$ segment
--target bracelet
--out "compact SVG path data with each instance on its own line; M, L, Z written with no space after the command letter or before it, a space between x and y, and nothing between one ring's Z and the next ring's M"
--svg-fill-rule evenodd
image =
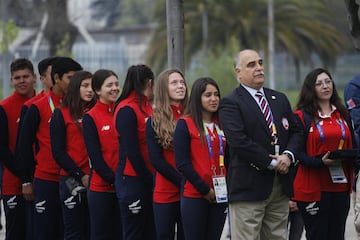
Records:
M27 183L23 183L22 186L23 187L33 184L30 182L25 182Z

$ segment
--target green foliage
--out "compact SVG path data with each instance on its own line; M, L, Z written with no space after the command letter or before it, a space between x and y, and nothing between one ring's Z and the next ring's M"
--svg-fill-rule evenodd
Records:
M193 62L192 66L186 71L187 80L190 84L198 78L203 77L210 77L214 79L218 83L221 92L221 96L225 96L238 86L238 80L237 82L233 66L233 53L237 51L230 45L226 50L219 48L212 51L207 54L199 54Z
M120 4L120 16L118 19L116 27L127 27L139 25L144 24L146 24L152 21L153 7L153 0L122 0Z
M5 24L1 21L0 22L0 27L2 30L5 26L5 34L2 34L2 38L0 40L0 48L2 53L6 53L8 50L8 44L12 43L16 38L19 32L19 29L15 24L13 19L9 19Z
M194 0L184 2L185 62L190 63L206 45L208 50L222 48L226 48L235 39L237 50L248 48L257 49L267 53L268 32L267 25L267 0L228 0L221 3L215 0ZM315 54L320 58L323 65L327 67L334 67L337 57L350 45L343 33L334 27L333 20L337 17L330 8L327 0L315 1L293 0L274 0L275 36L276 52L287 52L295 63L312 65L311 57ZM155 11L155 17L159 27L153 37L147 56L147 62L156 69L163 68L166 64L166 20L164 0L158 0ZM203 38L204 20L204 9L207 9L208 35L207 39Z
M60 43L56 45L56 54L54 55L59 56L70 57L74 57L72 52L68 50L69 46L70 38L70 34L68 33L66 33L63 38L61 42Z

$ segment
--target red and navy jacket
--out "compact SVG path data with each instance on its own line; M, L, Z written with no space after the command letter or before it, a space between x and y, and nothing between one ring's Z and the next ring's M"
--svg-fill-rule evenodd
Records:
M60 175L65 176L69 175L81 182L81 178L85 175L89 175L90 169L88 157L84 140L82 133L82 119L79 119L76 123L72 118L68 107L61 107L56 109L55 109L51 119L50 125L50 129L52 152L55 161L59 164L61 168Z
M151 118L149 118L146 125L146 136L150 160L156 171L155 176L155 183L153 195L153 201L157 203L167 203L176 202L180 201L180 191L182 176L176 168L175 158L173 149L163 149L158 141L158 137L154 130L152 126L152 122ZM174 120L178 120L182 116L183 110L181 105L179 106L172 106Z
M115 192L114 182L115 180L115 175L118 159L118 143L115 129L113 125L113 116L114 104L104 104L98 100L96 104L83 118L83 134L87 151L90 159L90 184L89 188L91 191L102 192Z
M151 183L153 178L154 168L150 163L146 141L146 122L152 113L152 107L149 97L143 96L142 106L142 111L140 110L139 103L139 95L138 97L134 91L128 97L120 102L116 109L114 117L116 129L119 137L119 165L118 170L120 175L135 176L139 176L146 183Z
M17 137L18 130L19 126L20 112L21 107L29 98L21 95L16 92L14 92L11 96L5 99L0 102L0 161L4 164L4 168L2 188L2 193L5 195L18 195L22 193L21 186L21 182L19 178L15 176L14 160Z
M331 177L328 167L324 165L320 156L322 154L328 151L333 151L338 149L340 139L342 138L342 131L339 123L339 119L343 120L346 139L344 140L343 149L351 149L353 146L353 139L352 135L351 122L346 122L344 118L341 117L339 112L336 110L327 118L320 118L318 114L316 115L324 135L324 141L321 140L320 133L315 123L312 119L310 127L307 131L308 136L306 140L305 150L299 154L299 159L300 163L298 167L294 182L294 200L307 202L320 201L322 191L335 192L351 191L351 187L353 182L353 163L350 161L343 161L342 166L348 183L332 183ZM299 117L304 124L304 117L301 110L295 112Z
M20 175L23 182L31 182L32 178L32 172L34 172L34 177L44 180L58 182L59 180L59 175L60 167L52 157L50 137L50 122L53 110L51 106L55 107L59 106L63 96L57 95L50 90L47 95L32 103L26 113L19 138L19 144L22 150L19 154L17 163L23 166ZM37 152L33 153L35 141L38 145ZM35 155L35 172L32 168L32 164L34 160Z
M19 140L21 133L22 126L24 121L25 115L28 109L31 105L34 102L43 97L47 95L47 93L43 90L41 92L25 102L21 108L20 119L19 118L18 131L16 144L15 159L14 164L15 172L17 172L19 176L25 174L21 174L22 171L23 173L24 166L18 161L19 159L18 153L20 152L22 148L20 145ZM36 141L34 144L34 153L38 151L38 145ZM33 161L33 163L27 168L31 169L35 169L35 161Z
M201 140L200 135L192 119L192 118L186 116L179 119L174 134L174 149L176 162L176 166L184 176L186 181L184 185L183 194L184 197L201 198L208 193L213 186L212 177L214 176L213 167L215 167L216 175L220 175L221 171L219 165L220 143L219 137L215 127L211 134L211 142L213 153L213 159L210 158L208 146L206 141L204 142ZM222 133L223 150L226 146L226 140L224 134ZM223 169L223 174L226 174L225 169Z

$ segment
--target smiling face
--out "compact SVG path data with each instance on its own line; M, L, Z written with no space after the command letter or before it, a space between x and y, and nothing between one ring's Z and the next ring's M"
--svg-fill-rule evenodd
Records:
M18 70L13 72L11 78L11 82L16 92L23 96L32 97L34 93L34 84L36 80L36 75L29 70L30 69L25 68L25 69Z
M91 86L91 78L87 78L87 79L82 80L80 87L80 96L81 100L85 102L89 102L93 99L94 93Z
M315 91L318 101L330 101L330 99L333 93L333 83L329 76L324 72L317 76L317 78L315 82Z
M220 96L219 98L219 93L217 89L214 85L208 84L207 85L205 90L201 95L201 103L202 107L203 115L206 114L208 115L209 113L211 114L217 111L219 106Z
M238 57L239 61L239 65L235 67L235 72L240 82L246 86L256 89L260 89L264 83L265 79L263 63L263 61L257 52L252 50L245 50L240 52Z
M170 73L168 80L168 93L170 98L170 102L172 105L176 105L180 104L183 99L185 98L186 92L186 86L184 78L179 74L179 73L175 72L171 74Z
M107 78L106 78L101 87L99 91L98 89L96 92L99 97L99 99L102 103L109 104L113 103L117 100L120 90L119 86L119 82L116 76L112 75Z

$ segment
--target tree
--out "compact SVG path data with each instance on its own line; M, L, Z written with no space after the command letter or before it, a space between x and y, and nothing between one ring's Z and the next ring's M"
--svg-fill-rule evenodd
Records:
M72 47L75 40L77 36L78 32L77 28L69 21L67 11L67 0L46 0L46 10L50 16L45 29L44 35L49 42L50 50L50 56L56 55L60 50L64 56L70 56ZM64 40L66 41L64 44Z
M45 12L46 11L49 16L44 32L45 37L49 43L49 55L55 55L59 52L67 56L71 54L71 48L77 36L78 32L75 26L69 21L67 7L68 0L35 0L31 1L25 0L13 0L8 2L9 15L15 19L16 19L16 24L20 27L36 27L40 26L41 21Z
M275 44L277 52L286 52L293 58L295 63L305 62L307 64L311 63L311 56L316 53L323 62L324 66L334 66L337 56L348 43L343 34L330 24L331 20L334 16L328 8L325 0L315 1L289 0L274 0L275 32ZM209 38L207 40L208 49L215 49L218 47L226 48L234 39L237 43L238 49L253 48L267 51L267 0L228 0L219 5L217 0L207 0L206 4L208 11ZM185 57L187 64L198 53L201 48L203 39L202 32L202 16L203 14L201 6L205 3L201 0L195 0L193 1L185 1L184 7L185 19ZM151 43L148 53L148 60L156 68L164 68L166 59L163 48L165 44L164 22L163 5L160 0L156 6L156 14L159 25Z

